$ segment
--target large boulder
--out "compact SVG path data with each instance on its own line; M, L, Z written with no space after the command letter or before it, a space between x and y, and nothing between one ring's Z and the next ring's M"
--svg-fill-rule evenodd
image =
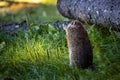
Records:
M118 31L120 31L120 0L58 0L57 5L59 12L64 16L71 19L77 19L82 21L86 21L90 23L95 23L102 26L106 26Z

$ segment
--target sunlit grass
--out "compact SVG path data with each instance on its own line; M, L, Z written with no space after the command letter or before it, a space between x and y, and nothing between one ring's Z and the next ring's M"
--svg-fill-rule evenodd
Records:
M28 34L28 38L26 39L25 35L28 33L26 32L19 35L19 34L17 35L20 37L16 37L15 40L17 42L12 41L9 43L6 42L6 45L4 45L9 47L6 47L7 51L3 48L2 52L1 50L1 55L2 57L0 61L1 61L0 65L4 65L1 68L1 70L5 70L6 71L2 72L2 77L3 75L12 76L13 74L12 72L15 68L17 72L15 72L13 72L17 74L16 75L12 77L18 76L15 78L18 78L20 73L20 76L21 76L21 71L24 74L23 79L28 78L26 79L29 79L31 77L27 78L27 77L27 75L31 72L29 72L29 68L32 68L34 70L38 67L37 71L38 70L40 69L42 72L35 72L33 73L34 76L31 75L33 74L30 74L33 78L31 79L34 79L35 74L36 75L42 79L47 79L50 77L45 77L41 75L44 74L46 75L44 76L50 75L51 79L53 78L51 74L53 73L53 76L58 76L57 74L51 71L51 70L58 69L59 71L59 68L66 66L68 67L68 65L66 65L68 62L68 57L66 56L67 54L67 48L65 42L65 36L61 31L57 37L56 38L54 34L53 36L49 34L42 35L44 34L39 34L33 33L33 35L29 35L29 31ZM51 67L50 74L49 72L50 66ZM19 80L23 78L21 78L20 79L16 79ZM63 37L59 37L62 36L63 34ZM5 65L9 65L10 66L8 66ZM5 63L4 61L5 58ZM3 67L5 66L6 66L7 67ZM60 66L62 67L57 67ZM42 69L39 68L44 68ZM17 73L18 72L19 72L19 74ZM35 79L37 79L36 77ZM61 38L63 39L60 39ZM65 66L62 66L63 65ZM32 67L33 65L33 68Z
M2 42L1 46L3 45L3 47L1 47L0 55L0 63L1 67L0 69L1 73L1 77L6 76L10 76L15 78L18 80L24 79L27 80L31 80L35 79L46 80L50 79L51 80L62 80L60 79L67 80L77 80L81 79L86 80L98 80L96 79L105 80L107 79L112 80L117 80L120 78L119 75L120 75L119 72L120 65L119 58L120 57L119 52L120 46L118 45L120 42L120 41L113 32L109 32L105 35L103 35L104 33L95 29L92 27L88 29L89 36L91 40L93 46L94 54L94 66L96 67L96 71L86 70L79 70L69 67L69 59L67 45L65 34L65 32L64 31L60 32L55 33L57 34L52 34L52 35L48 32L44 31L40 32L40 30L38 30L35 32L34 33L30 31L24 32L18 32L19 34L11 36L13 40L9 40L9 38L5 38L1 39L4 44Z

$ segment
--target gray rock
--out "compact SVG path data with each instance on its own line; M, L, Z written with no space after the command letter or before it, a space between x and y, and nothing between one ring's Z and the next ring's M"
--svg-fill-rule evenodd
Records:
M89 23L93 23L91 24L95 23L99 25L103 26L107 27L106 26L118 31L120 31L120 0L58 0L57 5L57 7L60 13L64 16L71 19L75 19L83 21L87 21Z

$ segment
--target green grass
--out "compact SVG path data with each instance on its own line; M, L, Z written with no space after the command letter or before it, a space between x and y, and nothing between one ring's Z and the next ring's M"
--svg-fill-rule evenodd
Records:
M47 28L46 30L43 26L37 25L33 25L35 26L29 26L32 28L28 31L19 31L15 34L13 35L9 35L5 33L0 32L0 79L1 79L7 76L15 78L17 80L119 80L120 78L120 44L120 39L116 36L114 31L106 31L108 30L103 31L103 29L97 29L93 28L96 26L88 26L91 27L87 30L93 46L94 54L94 64L96 68L96 71L87 70L79 70L69 67L69 59L68 55L69 55L67 47L67 43L64 30L60 32L55 28L54 28L49 25L47 25L48 30ZM6 16L0 18L0 22L20 22L23 20L22 17L26 17L23 19L25 19L30 23L45 21L64 20L66 19L62 17L61 17L54 6L48 6L44 5L39 7L30 9L26 9L22 11L14 13L15 14L6 14ZM37 28L35 32L33 28Z

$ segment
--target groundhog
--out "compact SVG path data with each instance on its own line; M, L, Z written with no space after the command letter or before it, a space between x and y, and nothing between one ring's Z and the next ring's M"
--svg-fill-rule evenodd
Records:
M70 66L73 66L71 67L75 66L79 68L90 68L93 64L93 51L92 46L89 39L87 32L84 28L82 23L79 21L73 21L69 23L68 26L65 26L64 29L66 32L66 36L68 45L69 53L70 62Z

